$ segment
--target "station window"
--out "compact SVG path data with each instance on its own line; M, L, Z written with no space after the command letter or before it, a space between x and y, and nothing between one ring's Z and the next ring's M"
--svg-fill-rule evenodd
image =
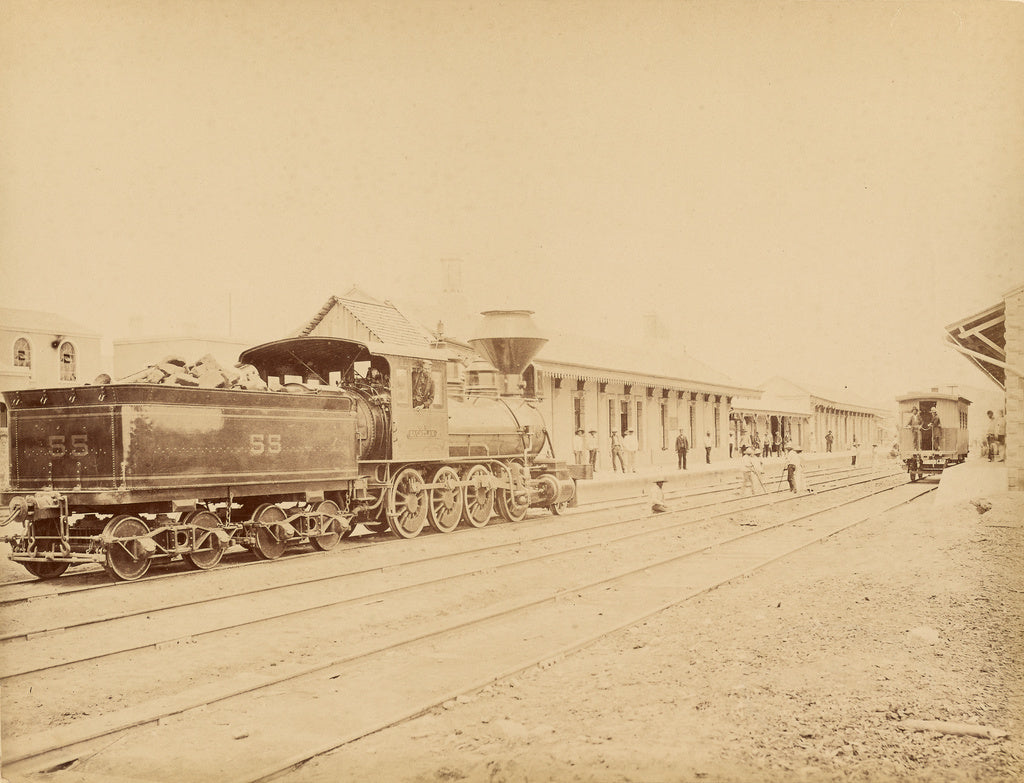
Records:
M584 422L585 404L584 399L581 394L573 397L573 422L574 432L585 428Z
M13 359L13 366L31 368L31 347L27 339L23 338L19 338L14 342Z
M60 369L60 381L75 381L77 378L77 363L75 347L69 342L65 342L61 344L59 351Z
M645 446L645 432L643 412L643 403L639 401L636 402L635 423L635 427L638 443L638 448L642 450Z

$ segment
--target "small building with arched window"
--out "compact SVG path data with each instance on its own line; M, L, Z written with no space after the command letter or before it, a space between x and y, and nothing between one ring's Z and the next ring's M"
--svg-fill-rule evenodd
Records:
M46 388L91 383L101 371L101 337L99 333L59 315L40 311L0 308L0 392L31 388ZM0 476L6 476L7 445L7 405L0 400Z
M92 382L101 371L101 334L58 314L27 310L0 308L0 390L78 385Z

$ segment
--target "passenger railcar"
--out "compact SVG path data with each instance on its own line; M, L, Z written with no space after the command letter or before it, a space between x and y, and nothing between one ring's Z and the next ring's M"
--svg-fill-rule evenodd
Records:
M315 549L331 549L357 525L411 539L426 526L447 534L460 525L485 526L495 511L509 521L520 521L532 506L560 513L574 498L575 486L566 464L556 460L540 410L513 385L487 395L449 394L447 355L433 349L374 345L333 337L299 337L269 343L243 351L239 363L251 365L268 385L268 390L204 389L151 384L118 384L4 393L10 414L10 481L2 496L10 508L6 523L18 523L16 532L2 538L13 546L11 557L41 579L59 576L75 563L100 562L116 578L130 580L143 576L152 564L179 559L200 570L216 566L227 548L238 543L265 559L277 559L290 544L309 542ZM537 338L490 335L474 343L507 379L521 373L537 348Z
M955 394L945 394L933 392L910 394L897 398L899 409L899 446L903 461L912 481L916 481L928 474L940 474L947 466L964 462L968 452L968 409L970 400Z

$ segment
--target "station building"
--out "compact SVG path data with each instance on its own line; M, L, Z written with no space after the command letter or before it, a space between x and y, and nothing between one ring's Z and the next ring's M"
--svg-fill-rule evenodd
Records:
M774 377L760 387L762 393L759 399L740 397L733 400L733 434L738 445L748 442L753 431L757 431L761 440L767 435L774 441L777 433L783 444L788 441L806 451L823 452L827 450L827 434L831 431L833 435L832 451L852 449L854 439L862 446L887 444L884 422L889 414L848 393L778 377Z
M1005 402L1005 459L1008 489L1015 491L1024 490L1024 285L1004 293L1002 300L981 311L958 321L946 327L947 338L951 347L963 355L1003 390Z
M634 430L638 441L637 467L676 466L675 440L681 429L690 442L690 459L704 458L704 439L710 434L713 461L728 456L728 431L732 399L736 395L757 396L758 389L735 383L726 376L667 344L648 344L646 348L613 345L603 340L564 334L551 334L522 375L525 394L537 398L548 425L557 457L573 461L573 435L579 429L596 431L598 442L598 470L611 470L611 432ZM374 343L401 343L445 348L451 357L447 369L452 393L463 386L486 394L486 379L496 371L474 351L466 340L426 330L391 302L378 300L355 287L343 296L333 296L297 334L340 337Z

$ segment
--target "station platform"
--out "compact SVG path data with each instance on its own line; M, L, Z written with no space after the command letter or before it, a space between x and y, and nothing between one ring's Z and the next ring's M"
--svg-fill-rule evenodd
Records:
M664 489L666 494L695 492L742 481L742 460L738 457L714 460L709 464L702 460L688 459L687 470L678 470L675 465L638 466L637 471L632 473L613 472L609 470L595 472L593 479L581 479L576 482L576 506L581 507L601 503L638 499L646 495L656 480L665 480ZM802 452L801 457L805 470L813 470L825 467L850 467L853 455L853 450L834 452ZM763 460L765 478L770 490L785 486L786 458L773 456ZM857 466L870 466L872 461L871 450L860 450L858 454ZM876 453L874 459L877 467L887 462L896 465L895 461Z
M969 458L965 462L945 469L941 475L935 501L939 504L950 504L1008 492L1008 473L1005 462L991 462L982 457Z

